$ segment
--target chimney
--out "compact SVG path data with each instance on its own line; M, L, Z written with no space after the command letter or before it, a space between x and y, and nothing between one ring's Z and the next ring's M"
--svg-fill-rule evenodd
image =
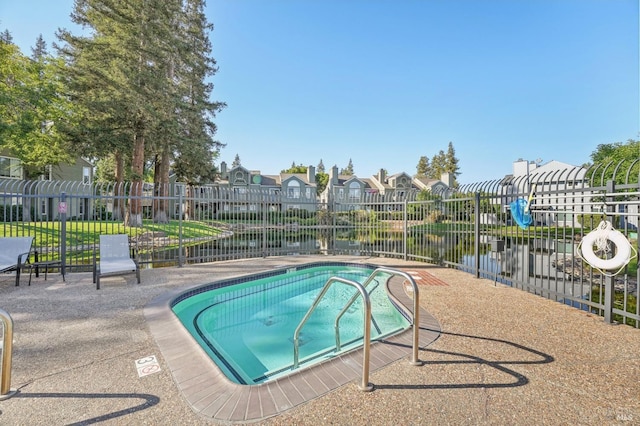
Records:
M220 165L220 174L222 178L226 178L227 172L227 166L226 162L222 161Z
M310 184L314 184L315 182L315 167L311 165L309 165L307 169L307 177L308 181Z
M384 169L380 169L380 170L378 174L378 181L382 183L384 183L386 179L386 174Z
M337 185L339 181L338 176L338 170L337 165L334 165L331 169L329 179L330 177L330 181L335 185Z
M442 182L450 188L452 188L453 182L452 176L451 174L447 172L443 172L440 179Z

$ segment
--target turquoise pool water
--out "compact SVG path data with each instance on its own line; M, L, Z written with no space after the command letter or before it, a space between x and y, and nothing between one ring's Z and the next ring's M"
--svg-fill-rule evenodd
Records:
M365 265L328 263L307 265L209 284L185 293L173 300L172 309L182 323L230 380L242 384L255 384L264 382L293 372L293 338L295 329L328 279L335 276L362 283L376 268ZM299 341L300 369L363 345L363 312L360 296L340 320L340 339L343 349L337 354L334 324L337 315L357 291L354 287L336 281L332 286L301 331ZM408 329L410 323L389 300L384 283L386 274L381 274L366 287L370 295L372 312L371 341Z

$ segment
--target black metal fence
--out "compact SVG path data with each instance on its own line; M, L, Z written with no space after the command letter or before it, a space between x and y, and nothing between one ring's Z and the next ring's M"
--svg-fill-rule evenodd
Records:
M458 269L601 315L609 322L619 321L640 328L640 310L637 300L639 275L636 258L614 275L594 269L581 258L577 248L582 238L606 219L623 234L637 252L640 200L639 161L633 160L588 169L576 168L471 184L441 193L415 193L402 197L384 195L332 198L327 203L299 194L287 194L261 189L206 186L192 188L179 183L157 188L149 184L137 189L130 184L88 184L73 182L0 180L0 217L3 221L0 236L33 236L40 261L59 260L67 273L91 270L94 252L100 233L127 233L143 267L159 267L260 257L305 254L376 256L416 260ZM531 193L533 197L530 213L533 221L528 227L520 227L512 219L510 204L520 198L528 199Z

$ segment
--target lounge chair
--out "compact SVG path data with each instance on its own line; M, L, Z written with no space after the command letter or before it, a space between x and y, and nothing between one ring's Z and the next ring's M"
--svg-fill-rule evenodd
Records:
M22 269L29 261L29 257L31 253L34 237L0 237L0 272L7 272L16 271L16 286L19 286L20 274Z
M94 251L94 257L93 280L96 284L96 288L100 290L100 278L104 276L119 275L135 272L138 285L140 282L140 271L139 266L135 258L131 253L128 235L124 234L118 234L114 235L101 235L99 243L99 261Z

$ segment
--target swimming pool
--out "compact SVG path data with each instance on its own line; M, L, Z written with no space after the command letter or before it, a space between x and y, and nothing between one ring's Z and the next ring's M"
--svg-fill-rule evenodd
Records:
M241 384L254 384L263 383L290 373L294 370L294 332L326 282L333 276L362 283L376 268L369 265L331 262L310 264L275 270L259 274L211 283L181 294L171 302L172 310L187 330L231 381ZM358 290L338 282L331 286L309 318L299 336L299 368L303 368L362 346L364 325L362 297L357 298L340 319L339 335L342 349L337 353L334 323L336 317ZM378 340L406 330L412 324L389 299L384 281L389 277L381 274L368 284L367 289L371 303L371 340Z

